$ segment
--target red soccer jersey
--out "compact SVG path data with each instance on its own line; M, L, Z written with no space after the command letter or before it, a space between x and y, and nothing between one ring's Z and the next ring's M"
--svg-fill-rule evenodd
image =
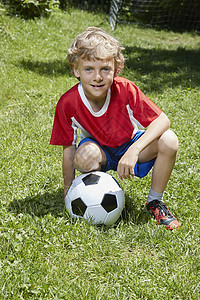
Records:
M154 120L160 115L162 111L129 80L121 77L115 77L112 85L108 92L106 101L100 111L94 112L84 93L81 83L78 84L73 87L60 98L56 107L54 122L50 143L53 145L60 145L67 146L76 144L77 134L77 128L81 129L85 137L91 136L97 140L100 144L115 148L130 140L138 130L138 126L144 129Z

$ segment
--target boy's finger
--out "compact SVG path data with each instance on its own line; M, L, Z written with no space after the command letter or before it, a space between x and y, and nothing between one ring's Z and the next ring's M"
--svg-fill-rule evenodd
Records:
M129 171L129 173L131 176L135 176L134 169L132 166Z
M117 173L118 177L121 181L123 180L123 176L122 175L120 166L118 165L117 169Z

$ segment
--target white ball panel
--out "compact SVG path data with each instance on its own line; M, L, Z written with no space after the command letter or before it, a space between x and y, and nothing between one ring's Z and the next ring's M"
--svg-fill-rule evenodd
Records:
M73 215L71 205L71 200L69 196L67 194L65 198L65 203L66 209L70 216L72 217Z
M104 224L107 225L111 225L115 223L119 218L121 214L122 210L121 210L118 208L117 208L111 212L108 213L104 221Z
M87 208L85 213L83 217L85 218L83 219L86 219L90 221L94 224L100 224L104 223L104 221L107 215L107 213L103 208L101 205L96 205L98 206L91 206Z
M88 185L83 188L80 193L81 199L83 199L84 203L88 206L92 205L96 205L100 204L102 199L103 199L104 191L97 185Z
M101 177L100 181L99 182L99 186L100 184L105 193L108 193L113 191L114 192L120 190L121 190L121 189L115 180L112 176L106 173L103 173L106 175L102 176L101 173L103 172L98 172Z
M122 190L121 189L115 193L117 200L118 206L121 211L124 209L125 201L124 194Z

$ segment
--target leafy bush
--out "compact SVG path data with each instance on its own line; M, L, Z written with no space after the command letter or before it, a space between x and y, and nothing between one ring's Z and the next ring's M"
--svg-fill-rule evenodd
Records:
M87 0L83 1L77 0L71 0L73 6L76 7L80 8L84 10L93 11L102 11L106 13L109 13L109 11L112 0L95 0L97 1L91 0ZM61 0L59 1L64 1L65 3L65 0Z
M51 0L6 0L7 11L13 15L17 15L22 17L25 19L32 19L43 16L48 16L51 12L53 9L57 9L60 7L60 3L62 3L64 9L65 8L66 8L69 1Z
M91 0L82 1L78 0L3 0L4 5L6 5L7 9L8 12L13 15L16 15L20 16L25 19L31 19L43 16L48 16L51 12L51 11L55 9L68 10L72 8L70 7L77 7L82 9L87 10L97 11L102 10L107 13L109 12L110 4L111 0L104 0L98 3Z

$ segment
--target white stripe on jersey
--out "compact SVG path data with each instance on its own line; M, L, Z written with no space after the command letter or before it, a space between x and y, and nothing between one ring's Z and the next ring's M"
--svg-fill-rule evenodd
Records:
M137 119L134 118L133 113L133 109L132 111L129 104L127 105L126 106L128 112L129 118L134 128L133 134L134 136L139 129L138 128L139 126L141 130L142 128L144 131L144 127L139 123Z
M79 125L81 124L73 117L71 118L72 122L72 127L74 131L74 139L72 144L75 145L77 140L77 129L80 128L82 132L84 137L83 138L87 137L91 137L91 135L84 129L85 128L81 126L83 125Z

